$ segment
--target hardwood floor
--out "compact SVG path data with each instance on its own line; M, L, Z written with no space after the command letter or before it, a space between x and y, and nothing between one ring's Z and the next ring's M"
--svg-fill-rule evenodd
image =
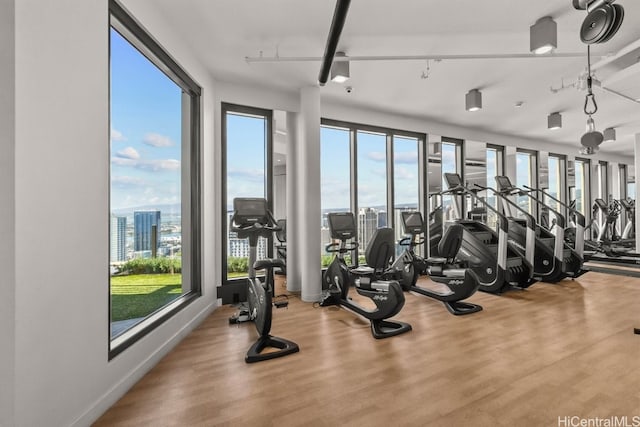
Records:
M293 297L288 309L274 310L273 334L299 343L300 353L247 366L244 355L257 336L253 324L229 325L227 319L235 309L222 306L157 365L113 407L98 420L95 426L215 426L219 425L294 426L388 426L392 425L441 426L558 426L558 417L602 418L628 416L628 424L640 419L640 336L633 334L633 327L640 327L640 279L590 272L575 281L565 280L556 285L539 283L523 291L514 291L498 296L477 292L469 301L483 305L484 311L460 318L449 314L441 303L407 292L405 306L396 318L413 324L413 332L383 340L375 340L371 335L368 322L349 311L334 307L316 308Z

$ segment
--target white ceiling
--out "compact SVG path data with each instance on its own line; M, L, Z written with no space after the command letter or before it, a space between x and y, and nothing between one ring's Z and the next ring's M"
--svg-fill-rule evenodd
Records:
M344 86L330 82L322 89L323 100L386 111L505 134L522 136L579 147L579 138L584 132L586 118L582 111L585 92L570 88L554 94L549 88L572 84L586 67L586 47L579 39L579 29L586 12L574 10L570 0L450 0L446 1L418 0L352 0L338 49L350 56L376 55L487 54L529 53L529 28L538 18L548 15L556 20L558 27L558 53L585 52L583 58L506 59L430 61L430 76L424 80L421 75L427 64L424 60L402 61L360 61L350 63L352 93L346 93ZM230 82L258 84L293 92L317 82L320 62L287 62L247 63L245 57L322 57L336 1L286 0L128 0L129 4L151 1L199 56L217 79ZM618 141L601 145L601 152L632 155L634 134L640 133L640 105L597 89L595 93L600 109L594 117L598 129L616 127ZM592 52L599 56L611 55L640 38L640 0L617 0L627 11L619 33L605 44L594 46ZM472 113L464 110L464 95L471 88L479 88L483 94L483 110ZM556 131L547 130L547 115L555 110L563 114L563 129ZM517 101L525 102L521 108L513 107ZM599 79L606 79L606 75L595 74Z

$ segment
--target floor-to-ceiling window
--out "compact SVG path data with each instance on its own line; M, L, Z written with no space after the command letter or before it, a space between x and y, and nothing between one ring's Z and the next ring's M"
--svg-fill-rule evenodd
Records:
M321 128L321 209L322 213L321 238L322 267L328 266L333 255L325 252L326 246L332 241L328 225L327 216L328 212L347 212L351 210L351 131L347 128L324 125Z
M334 211L352 211L356 220L359 250L359 263L364 262L364 255L367 245L376 229L383 227L393 227L397 239L403 236L403 231L400 213L403 209L422 210L422 204L420 198L421 189L425 188L425 172L420 160L420 148L426 139L424 135L404 131L366 125L323 119L321 127L321 171L322 237L323 267L330 261L331 256L325 253L325 246L331 241L327 221L327 213Z
M564 156L550 154L548 157L548 193L555 198L561 201L565 201L565 188L566 160ZM559 203L545 196L545 204L565 216L565 211ZM553 223L556 215L551 211L549 220Z
M537 157L536 153L531 151L519 150L516 156L516 186L524 189L524 185L533 188L537 188ZM535 217L537 216L537 207L532 199L526 195L517 196L517 202L520 207Z
M420 139L413 137L409 137L398 135L393 135L393 184L394 194L393 223L395 231L396 243L404 236L404 232L402 220L402 211L410 210L415 211L420 211L420 181L419 149ZM396 256L405 248L396 244Z
M584 215L587 220L591 219L590 186L590 161L587 159L582 159L576 158L573 163L574 165L575 186L569 186L569 199L570 205L574 205L576 210ZM589 237L588 235L584 237Z
M386 227L388 222L387 217L389 211L387 205L387 138L385 134L358 130L356 133L357 151L357 202L358 210L356 219L358 228L358 241L361 256L363 254L376 229L382 227Z
M232 230L233 200L238 197L250 197L267 198L270 208L272 201L270 196L271 176L270 170L272 138L272 111L237 105L223 104L223 136L225 180L224 184L225 196L223 201L225 214L223 219L225 238L223 266L226 280L246 277L248 271L249 241L245 238L238 238L237 234ZM270 248L268 240L261 237L258 241L257 252L257 259L269 257Z
M503 165L504 147L488 145L486 152L486 177L487 187L496 188L495 177L503 174ZM498 203L498 199L492 191L488 191L486 195L487 203L500 212L501 208ZM497 224L497 214L489 209L487 212L487 224L490 226L495 228Z
M200 173L199 169L200 125L200 88L187 74L117 2L110 2L110 157L111 161L110 180L110 356L114 356L200 294Z
M446 138L442 138L441 151L441 162L442 184L442 189L446 190L448 187L444 177L444 173L456 173L460 174L461 152L462 141ZM460 197L456 200L452 195L444 195L442 199L443 217L444 221L449 221L460 217L463 215Z
M627 166L627 170L626 193L627 197L635 200L636 196L635 177L635 166L632 164Z
M598 197L602 199L606 202L609 202L608 179L608 162L604 161L598 161L596 168L596 175L597 183Z

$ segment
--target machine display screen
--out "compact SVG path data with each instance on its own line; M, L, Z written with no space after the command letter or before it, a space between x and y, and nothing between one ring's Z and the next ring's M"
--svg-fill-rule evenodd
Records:
M512 187L510 180L507 176L496 176L495 179L499 190L503 190Z
M423 225L423 221L422 216L420 212L402 212L402 219L404 224L405 232L408 233L418 233L422 232Z
M329 226L331 233L331 237L335 239L349 239L355 237L356 233L356 229L355 220L353 214L349 212L344 213L328 213L328 220Z
M269 222L266 198L234 198L234 211L233 222L239 226L243 226L255 224L257 223L265 225Z
M462 184L462 180L459 174L453 173L445 173L445 178L447 182L448 187L451 188L455 187L463 185Z

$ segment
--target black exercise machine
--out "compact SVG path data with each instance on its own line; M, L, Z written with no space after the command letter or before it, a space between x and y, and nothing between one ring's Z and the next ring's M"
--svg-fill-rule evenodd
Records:
M337 305L348 309L370 320L372 334L376 339L386 338L408 332L413 328L408 323L385 320L399 313L405 301L402 289L396 280L383 280L383 275L388 268L395 249L393 231L389 228L383 228L376 230L367 247L365 254L367 266L352 269L347 266L344 258L345 254L358 248L357 242L351 240L356 239L356 226L353 214L349 212L328 213L328 223L332 239L339 240L339 243L332 243L326 246L326 251L335 254L331 263L323 275L323 287L327 288L327 293L321 302L321 306ZM375 310L367 310L351 300L348 295L351 284L354 284L358 294L371 299L376 305Z
M479 289L486 292L495 293L501 293L509 289L513 286L520 288L527 288L537 281L533 277L533 267L519 250L508 241L508 221L506 217L474 192L463 185L460 175L453 173L445 173L444 177L449 189L441 193L454 195L455 223L464 226L462 245L457 257L460 262L467 268L471 268L478 278L480 285ZM458 198L461 196L469 196L496 214L498 220L497 231L483 223L462 218L460 214L461 210Z
M248 269L248 309L244 309L229 319L230 324L253 320L260 338L251 346L245 357L245 363L252 363L276 358L298 352L299 348L297 344L288 340L270 335L272 319L272 295L274 283L273 268L284 268L283 260L276 259L265 259L256 261L258 237L269 238L273 232L278 230L275 220L267 207L267 201L263 198L234 198L234 213L232 219L232 231L236 232L239 238L248 238L250 247ZM265 270L265 280L263 283L256 275L256 270ZM265 349L276 350L263 352Z
M514 187L507 176L496 176L497 191L492 189L502 202L503 211L509 219L509 236L513 242L526 248L525 252L527 259L534 265L534 278L549 283L555 283L567 277L576 278L587 271L582 269L583 261L583 255L566 244L564 235L565 231L566 218L561 212L546 205L537 197L533 195L539 192L544 196L551 199L568 209L569 207L543 190L533 189L527 187L528 191ZM547 223L554 229L550 230L536 222L532 215L509 198L516 195L523 195L555 215L555 220ZM525 219L515 218L512 214L512 207L521 212ZM584 226L580 227L579 235L583 236ZM584 217L578 213L582 218L577 221L584 224Z
M278 231L275 232L275 236L278 242L275 246L278 258L284 261L284 267L281 271L281 274L286 275L286 258L287 254L286 237L286 219L278 219L276 223L277 223Z
M479 286L478 278L473 271L461 267L455 263L455 258L461 247L464 229L461 225L455 224L449 226L439 242L438 247L439 257L430 257L426 259L420 256L415 252L415 248L425 242L423 234L425 230L421 212L414 211L401 211L404 232L410 236L399 240L399 245L406 246L406 250L398 257L392 268L404 291L411 291L441 301L451 314L458 315L470 314L482 310L482 306L462 301L475 293ZM421 273L426 273L433 281L441 283L448 287L448 292L439 292L416 285L418 278Z

